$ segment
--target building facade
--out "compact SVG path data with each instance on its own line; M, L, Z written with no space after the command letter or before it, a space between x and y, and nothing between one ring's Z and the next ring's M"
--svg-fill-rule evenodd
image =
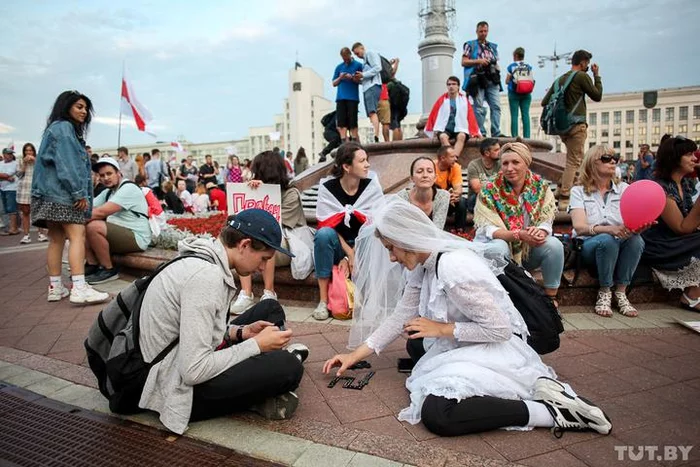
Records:
M647 110L643 104L643 92L604 94L601 102L593 102L587 97L588 147L604 143L608 144L627 161L635 158L642 144L649 144L653 152L657 150L661 136L666 133L685 136L700 144L700 86L659 89L656 107ZM531 138L542 140L553 140L557 152L567 152L559 137L552 137L544 134L539 123L542 110L541 99L532 101L530 113L531 123ZM510 128L510 118L507 95L501 95L502 115L500 127L506 131ZM522 134L522 124L519 124L519 134Z

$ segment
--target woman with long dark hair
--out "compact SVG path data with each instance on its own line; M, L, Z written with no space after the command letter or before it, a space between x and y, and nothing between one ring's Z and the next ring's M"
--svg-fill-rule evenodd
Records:
M298 151L294 160L294 172L296 176L307 170L309 166L309 162L303 147L300 147Z
M103 302L109 298L109 294L94 290L85 282L85 223L91 216L93 197L91 167L90 159L85 147L85 139L93 113L93 105L88 97L76 91L65 91L58 96L51 111L36 160L31 190L31 219L34 226L48 229L49 244L47 258L49 277L48 301L58 301L69 295L71 303L82 304ZM66 237L69 241L69 252L68 256L73 286L70 292L63 285L61 278L62 256Z
M30 231L30 223L31 190L34 168L37 154L35 146L31 143L25 143L22 149L22 158L20 161L20 171L18 174L21 178L19 179L17 193L17 203L22 219L22 228L24 235L20 242L22 244L26 244L31 243ZM38 242L44 242L48 241L45 229L39 229Z
M281 192L281 218L283 227L290 229L307 225L301 201L301 194L296 187L290 186L285 165L281 157L271 151L266 151L257 155L253 160L251 168L253 173L253 178L247 185L255 190L264 184L275 184L280 186ZM274 281L275 267L288 266L292 260L287 255L275 254L274 261L268 261L263 274L264 289L261 300L272 299L277 300L277 295L274 289ZM231 308L231 312L235 314L241 313L254 304L254 297L252 287L252 276L240 277L241 290L236 301ZM288 248L287 240L283 237L282 244L284 248Z
M383 203L383 191L376 175L369 172L370 165L367 154L360 144L353 142L343 144L338 148L331 177L320 180L316 213L318 229L314 239L314 265L320 291L320 301L312 315L316 320L325 320L330 316L327 308L328 300L328 290L334 265L338 265L339 269L347 276L352 275L355 253L355 243L361 227L371 215L372 211Z
M646 245L642 257L642 262L652 267L662 286L668 290L677 289L683 290L681 301L682 305L695 311L700 310L700 230L700 201L692 201L695 191L693 179L686 176L695 171L697 161L694 154L698 147L692 140L682 137L670 137L659 147L656 158L655 181L661 185L666 195L666 205L656 225L642 234Z

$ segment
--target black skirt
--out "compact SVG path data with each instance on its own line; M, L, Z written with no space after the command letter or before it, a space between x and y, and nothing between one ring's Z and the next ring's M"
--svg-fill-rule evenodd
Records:
M692 258L696 258L700 259L700 231L696 231L690 234L684 235L678 235L660 220L660 223L642 234L645 242L645 248L641 260L641 262L656 269L667 271L677 271L689 265Z

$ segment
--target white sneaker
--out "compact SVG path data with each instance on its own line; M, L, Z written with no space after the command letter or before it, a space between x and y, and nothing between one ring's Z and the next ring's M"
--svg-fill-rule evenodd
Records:
M46 242L48 241L48 237L42 233L39 233L38 236L38 242Z
M313 312L312 317L317 320L322 321L328 319L330 317L326 302L320 301L319 303Z
M299 343L294 343L287 346L286 350L296 356L299 361L303 363L307 359L309 355L309 348L305 344Z
M48 296L47 298L48 302L54 302L59 301L64 298L70 295L71 292L61 283L60 287L56 287L49 285L48 290Z
M268 420L281 420L288 419L293 415L297 408L299 403L299 398L294 392L290 391L289 392L267 399L263 402L252 407L250 409Z
M612 424L610 420L602 410L591 402L582 397L568 391L565 385L553 379L545 377L539 377L535 384L535 390L533 399L544 403L555 421L554 433L558 438L557 432L564 430L580 430L591 429L601 434L606 435L612 431Z
M229 312L236 315L244 312L254 304L254 296L252 293L249 297L244 291L241 291L238 296L235 302L231 306Z
M31 239L30 235L26 235L20 240L20 244L27 244L31 243Z
M109 293L100 292L87 285L84 287L73 287L70 293L70 302L76 304L92 304L104 302L110 298Z
M277 300L278 298L276 293L272 291L265 289L263 294L260 300L261 301L268 299L270 299Z

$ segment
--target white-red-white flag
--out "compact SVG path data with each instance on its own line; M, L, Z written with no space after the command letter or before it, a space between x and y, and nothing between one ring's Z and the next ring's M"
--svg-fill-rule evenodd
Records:
M171 142L170 145L172 147L177 151L175 152L181 152L179 153L185 152L184 148L182 146L179 142Z
M127 114L132 114L134 118L136 126L139 131L147 132L147 125L153 118L149 110L144 105L140 103L135 94L130 82L127 78L126 71L124 71L123 74L121 90L121 97L122 113Z

